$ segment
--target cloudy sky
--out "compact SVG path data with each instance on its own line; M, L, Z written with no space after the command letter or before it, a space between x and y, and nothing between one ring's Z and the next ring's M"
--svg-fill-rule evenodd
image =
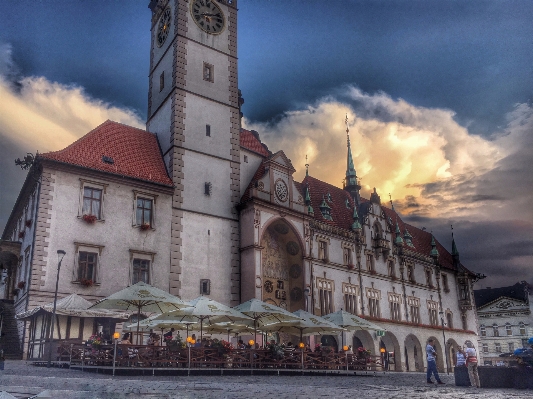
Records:
M344 118L348 115L355 166L366 196L375 186L384 201L391 195L396 207L411 224L431 230L449 249L452 223L463 263L474 271L489 275L476 286L497 286L522 280L533 282L533 8L533 1L398 1L239 0L239 85L244 97L245 127L257 130L271 150L283 149L295 164L298 179L303 177L306 154L309 158L310 174L340 187L345 169L346 144ZM108 118L142 128L146 115L150 31L150 12L145 1L24 0L0 3L0 227L4 226L26 173L13 164L13 159L30 152L61 149Z

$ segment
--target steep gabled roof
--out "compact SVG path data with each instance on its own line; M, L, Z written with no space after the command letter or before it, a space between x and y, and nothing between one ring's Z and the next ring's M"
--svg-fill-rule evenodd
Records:
M248 150L256 153L264 157L268 157L270 154L270 152L266 146L260 140L257 133L244 129L240 129L240 146Z
M40 158L100 171L169 186L174 185L167 173L157 140L155 135L143 130L108 120L62 150L40 154ZM103 157L110 157L106 163Z
M522 301L527 301L528 297L527 287L527 283L523 281L511 286L495 288L487 288L478 290L474 290L474 296L477 309L488 304L497 300L503 297L514 299Z

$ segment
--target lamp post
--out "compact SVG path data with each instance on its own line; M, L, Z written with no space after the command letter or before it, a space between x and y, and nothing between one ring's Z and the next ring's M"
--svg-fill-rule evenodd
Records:
M54 297L53 308L51 323L51 334L48 335L49 341L49 349L47 367L49 368L51 367L52 351L52 341L54 332L54 328L56 313L56 304L57 300L58 286L60 271L61 264L62 260L66 253L64 250L57 250L58 260L58 269L56 279L55 293ZM49 328L50 330L50 325Z
M449 368L448 353L446 340L444 326L444 312L441 310L439 313L439 314L441 318L441 322L443 337L444 350L445 354L446 367L446 371L449 376Z
M120 333L116 332L113 334L114 342L114 346L113 365L113 376L115 376L116 354L117 354L117 344L118 340L120 337Z

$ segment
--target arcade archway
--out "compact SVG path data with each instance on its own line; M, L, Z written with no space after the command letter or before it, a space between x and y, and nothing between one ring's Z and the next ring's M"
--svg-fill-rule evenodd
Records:
M424 361L425 355L421 344L418 338L414 334L409 334L406 338L404 342L405 359L405 363L407 371L413 371L424 372Z
M434 345L437 356L436 360L437 368L439 372L445 372L445 354L439 340L435 337L433 336L428 339L433 339L434 341Z
M384 348L388 356L388 369L391 371L403 371L402 362L402 356L399 343L395 335L388 330L382 338L381 336L380 348Z

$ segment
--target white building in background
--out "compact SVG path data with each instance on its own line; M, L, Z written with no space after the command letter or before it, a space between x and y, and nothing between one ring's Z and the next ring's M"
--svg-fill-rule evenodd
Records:
M153 12L147 132L108 121L62 151L37 155L1 239L20 244L20 249L10 251L8 286L4 297L14 299L17 312L52 301L57 268L56 250L67 251L62 264L59 297L75 292L89 300L100 299L141 279L188 300L204 294L231 306L255 297L293 311L303 308L319 316L342 309L380 323L387 331L382 337L365 331L323 338L327 343L339 345L341 341L378 352L381 347L394 354L393 370L422 371L426 365L424 350L427 339L435 338L440 368L453 363L455 347L468 341L477 342L477 325L472 284L475 275L462 265L454 242L451 255L430 233L404 223L393 207L384 207L375 189L368 200L361 197L348 137L347 168L343 189L318 180L308 170L302 183L293 179L295 168L282 150L273 153L260 141L258 133L241 129L237 66L237 1L152 0L149 5ZM20 341L26 353L33 326L19 322ZM94 329L113 330L111 321L95 320ZM64 337L85 338L76 331L61 331Z
M482 363L486 365L508 364L509 357L500 357L500 355L511 353L518 348L527 347L528 338L533 336L533 304L528 296L532 288L527 282L523 281L512 286L493 288L489 287L474 291L479 323L479 335Z

